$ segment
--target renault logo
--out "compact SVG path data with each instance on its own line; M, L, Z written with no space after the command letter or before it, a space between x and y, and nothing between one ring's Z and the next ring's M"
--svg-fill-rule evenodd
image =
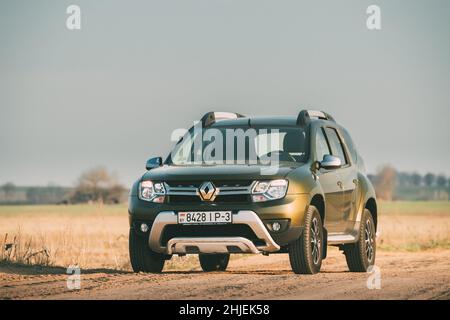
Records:
M200 198L204 201L214 201L215 197L216 198L218 191L212 182L204 182L199 188L199 192Z

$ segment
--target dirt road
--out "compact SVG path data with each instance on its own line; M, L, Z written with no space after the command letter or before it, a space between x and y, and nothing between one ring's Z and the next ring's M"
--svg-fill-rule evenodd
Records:
M212 273L205 273L198 270L169 272L158 275L148 274L136 274L103 269L82 270L81 281L81 290L68 290L66 284L67 276L64 268L50 268L7 266L0 266L0 299L7 299L450 299L450 250L445 250L410 253L379 252L376 263L381 272L381 289L368 289L366 284L369 274L348 272L343 255L334 249L325 261L321 273L313 276L295 275L290 270L287 255L273 255L269 257L256 255L230 261L228 272Z

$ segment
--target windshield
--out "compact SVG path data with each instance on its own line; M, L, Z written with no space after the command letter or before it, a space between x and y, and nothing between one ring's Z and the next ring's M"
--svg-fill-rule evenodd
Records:
M191 128L181 140L177 144L172 151L168 162L172 164L181 165L191 165L208 164L212 165L223 164L265 164L270 165L281 162L302 163L307 161L307 142L305 130L301 128L283 127L275 128L271 127L263 128L232 128L220 127L218 128Z

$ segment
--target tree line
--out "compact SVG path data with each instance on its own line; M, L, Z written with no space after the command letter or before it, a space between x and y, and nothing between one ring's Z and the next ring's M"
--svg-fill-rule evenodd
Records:
M408 172L398 171L390 165L386 165L379 168L375 174L369 174L368 177L374 186L378 198L385 200L401 200L405 197L405 193L409 193L414 200L414 194L415 192L417 200L433 200L431 198L448 199L448 195L450 188L450 177L448 177L444 174L436 174L429 172L423 175L416 172Z
M118 203L125 202L127 198L127 190L118 180L115 175L103 167L96 167L82 173L73 187L64 187L53 185L37 187L19 187L10 182L0 186L0 203L21 204L58 204L95 203ZM375 189L378 198L384 200L448 200L450 192L450 178L443 174L435 174L430 172L423 175L416 172L406 172L398 171L392 166L386 165L379 168L376 173L368 175Z
M0 203L19 204L65 204L88 203L92 202L99 203L118 203L126 201L127 194L127 190L117 179L114 174L110 172L104 167L97 167L88 170L80 175L74 187L63 187L54 185L34 187L24 187L16 186L10 182L6 183L0 187Z

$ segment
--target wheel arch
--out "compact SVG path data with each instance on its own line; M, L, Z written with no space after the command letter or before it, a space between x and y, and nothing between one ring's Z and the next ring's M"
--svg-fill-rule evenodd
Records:
M326 212L325 211L325 202L324 198L322 194L316 194L311 198L310 205L311 205L315 206L318 210L321 218L322 220L322 225L325 225Z
M371 212L374 222L375 226L375 230L377 230L378 219L377 214L378 216L377 209L377 205L376 200L372 197L366 201L365 208L369 210Z
M376 196L375 191L372 184L365 174L358 172L358 179L359 183L358 185L358 189L359 197L358 195L357 213L356 220L357 222L361 221L363 213L366 208L371 211L374 219L375 227L377 226L377 209Z

